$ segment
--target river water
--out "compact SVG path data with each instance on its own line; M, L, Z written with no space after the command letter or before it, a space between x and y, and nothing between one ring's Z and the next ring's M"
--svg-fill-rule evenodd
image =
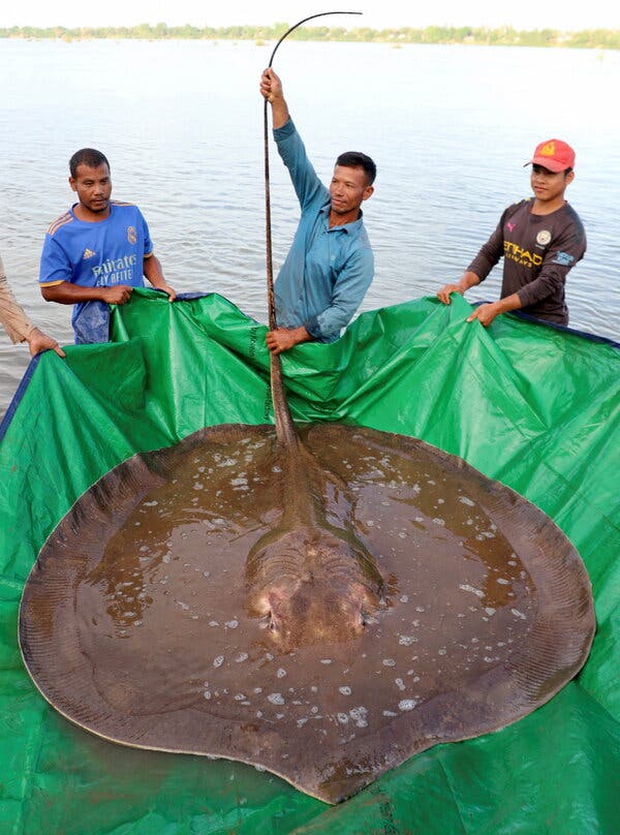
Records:
M530 194L528 160L537 142L554 136L568 141L577 151L576 178L566 194L586 225L589 251L568 277L567 292L572 327L620 340L620 251L614 232L620 188L620 112L615 104L620 83L620 52L520 48L286 42L280 47L275 60L294 117L320 176L328 183L335 157L341 150L361 149L375 158L379 170L374 197L365 205L365 219L376 257L376 277L360 310L368 310L435 293L439 286L458 277L495 226L504 207ZM34 321L65 344L72 341L69 307L43 302L37 284L39 256L46 226L74 201L67 181L69 156L80 147L95 146L110 159L116 199L135 201L143 210L168 280L178 291L219 292L257 320L266 321L263 139L263 101L258 92L259 75L268 62L273 44L197 41L91 41L59 42L0 40L0 77L5 80L0 117L2 219L0 249L13 290ZM270 154L274 267L284 259L298 216L295 196L272 145ZM6 409L29 360L25 346L12 346L5 334L0 334L0 413ZM483 285L468 294L469 301L498 298L500 267Z

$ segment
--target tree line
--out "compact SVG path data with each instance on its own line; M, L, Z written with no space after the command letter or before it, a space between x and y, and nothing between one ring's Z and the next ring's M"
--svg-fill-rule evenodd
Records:
M289 37L304 41L333 41L400 44L458 44L609 49L620 49L620 30L594 29L567 33L551 29L529 30L518 30L508 26L499 28L431 26L419 29L407 27L392 29L351 28L315 26L297 28ZM81 40L88 39L138 39L251 40L258 42L277 40L288 30L289 24L280 22L270 26L195 27L189 24L181 26L169 26L163 22L155 25L145 23L131 27L85 27L67 28L60 26L41 28L31 26L0 28L0 38Z

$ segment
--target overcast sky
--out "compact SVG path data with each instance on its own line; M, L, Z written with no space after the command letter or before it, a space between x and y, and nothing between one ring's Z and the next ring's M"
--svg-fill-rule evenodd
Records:
M44 4L39 0L4 0L0 13L0 26L96 26L133 25L144 22L154 24L161 22L171 25L190 23L197 26L262 25L284 22L292 24L310 15L333 10L362 11L363 17L335 17L318 22L328 25L365 26L372 28L391 28L401 26L420 28L430 25L513 26L520 29L552 28L566 31L597 28L620 29L620 4L615 0L589 0L583 3L542 3L537 0L523 0L510 4L502 3L497 0L439 0L414 5L400 0L381 0L337 3L333 5L315 5L303 0L270 0L262 3L255 0L225 0L221 3L187 0L109 0L102 3L86 3L82 0L56 0Z

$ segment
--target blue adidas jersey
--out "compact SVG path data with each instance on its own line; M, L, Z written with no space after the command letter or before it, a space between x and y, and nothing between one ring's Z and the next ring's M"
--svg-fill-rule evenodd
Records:
M48 229L45 239L40 264L39 284L48 286L62 282L68 282L84 287L111 286L119 284L143 287L143 258L152 254L152 245L147 223L136 205L112 201L109 216L104 220L97 222L87 222L79 220L71 209L53 222ZM84 305L79 303L74 306L72 321L76 320Z

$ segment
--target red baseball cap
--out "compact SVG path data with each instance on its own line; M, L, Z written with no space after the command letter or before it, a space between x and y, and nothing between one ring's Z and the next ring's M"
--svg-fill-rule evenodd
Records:
M557 139L550 139L539 144L536 148L532 159L524 165L534 164L544 167L553 172L558 173L569 168L574 168L575 162L575 151L566 143Z

